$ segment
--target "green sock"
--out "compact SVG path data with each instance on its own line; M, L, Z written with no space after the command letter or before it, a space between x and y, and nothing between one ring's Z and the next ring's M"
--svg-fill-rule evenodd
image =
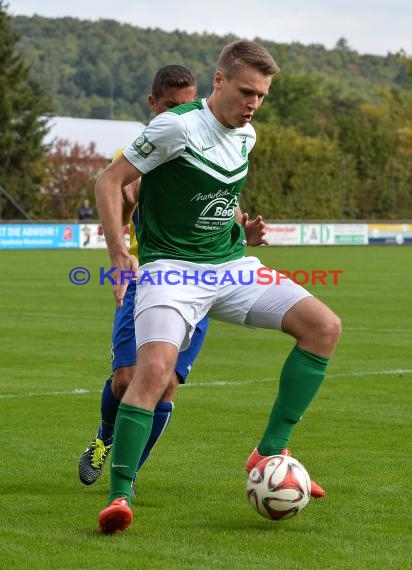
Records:
M154 413L152 411L122 403L119 406L115 424L112 453L111 474L111 481L109 503L115 499L121 497L126 497L130 505L131 486L140 458L148 440L151 431Z
M321 357L295 346L284 363L280 378L279 391L271 412L267 426L261 441L258 446L258 451L263 455L270 455L279 453L288 446L288 442L295 424L302 419L304 413L316 394L324 378L329 358Z

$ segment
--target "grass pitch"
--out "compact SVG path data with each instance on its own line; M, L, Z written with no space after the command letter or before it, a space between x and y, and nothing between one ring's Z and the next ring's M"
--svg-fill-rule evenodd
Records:
M406 569L410 564L411 400L412 359L411 352L412 314L410 303L412 280L411 248L405 247L357 247L260 248L257 253L265 264L292 271L343 269L338 285L308 286L343 318L344 334L318 396L295 431L290 446L314 479L326 487L327 496L319 501L311 500L307 508L293 520L276 523L260 518L246 502L244 462L260 437L276 391L280 366L294 342L280 333L247 329L213 322L187 386L178 390L173 421L139 476L138 494L134 502L135 522L122 536L100 536L95 532L97 514L107 503L108 469L94 486L84 487L78 479L77 464L80 455L96 431L99 420L100 391L110 370L110 339L114 307L110 285L99 286L99 267L110 268L106 251L0 251L2 372L0 380L0 402L2 438L0 568L87 570L93 569L250 570L260 567L282 569ZM86 266L92 274L88 285L73 286L67 276L73 266Z

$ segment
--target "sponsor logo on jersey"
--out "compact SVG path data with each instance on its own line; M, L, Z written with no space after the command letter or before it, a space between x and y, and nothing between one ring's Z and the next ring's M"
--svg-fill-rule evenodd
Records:
M221 197L218 197L208 203L203 210L199 213L198 221L205 223L207 221L211 223L218 222L219 225L224 224L233 219L235 215L235 210L238 204L236 196L229 200Z
M192 196L191 201L200 201L211 200L228 195L230 194L229 189L224 189L226 190L218 190L218 191L214 193L210 193L206 194L198 193L193 197Z

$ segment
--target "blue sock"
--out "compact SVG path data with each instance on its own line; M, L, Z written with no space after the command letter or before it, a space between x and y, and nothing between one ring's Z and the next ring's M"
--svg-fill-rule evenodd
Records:
M102 392L101 403L101 414L102 422L99 428L97 438L102 439L105 445L111 445L112 441L115 421L120 401L115 398L112 391L112 375L106 382Z
M170 421L173 408L173 402L159 402L154 411L153 424L149 439L143 451L138 467L137 472L138 472L143 464L147 459L152 449L166 429Z

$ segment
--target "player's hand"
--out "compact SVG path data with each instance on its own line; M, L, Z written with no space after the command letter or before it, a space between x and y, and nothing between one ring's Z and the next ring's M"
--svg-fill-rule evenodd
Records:
M122 220L124 225L129 224L131 218L136 207L138 203L138 198L140 183L140 179L138 179L133 182L122 188L123 207L122 212Z
M132 277L137 277L138 263L136 257L132 255L128 252L124 252L115 257L112 258L112 266L116 268L111 275L115 283L113 286L113 291L117 308L122 307L124 298L128 284Z
M264 237L266 233L266 226L263 220L262 216L258 215L254 220L249 220L249 216L247 213L243 213L242 220L242 225L244 229L248 245L255 246L264 245L268 245L268 241Z
M122 195L124 203L127 207L134 209L137 205L138 201L138 190L140 183L140 179L133 182L122 188Z

